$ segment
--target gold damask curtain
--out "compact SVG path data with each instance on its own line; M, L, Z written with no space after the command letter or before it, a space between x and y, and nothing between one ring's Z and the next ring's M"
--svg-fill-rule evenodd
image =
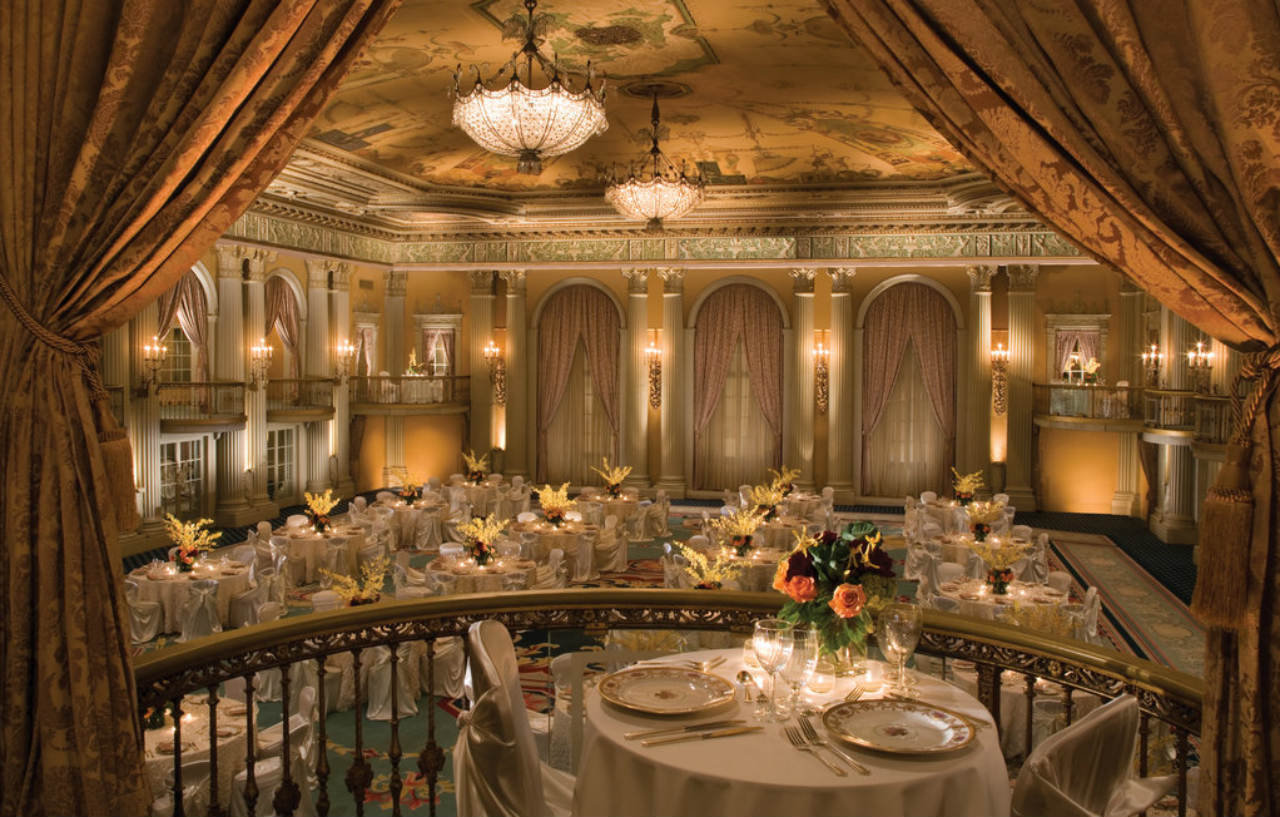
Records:
M7 814L143 814L148 806L121 594L116 533L135 516L126 442L102 400L96 366L98 339L172 286L278 172L336 85L396 4L396 0L27 0L0 3L0 301L0 519L4 519L0 550L0 668L0 812Z
M1116 267L1191 323L1222 340L1254 350L1275 349L1280 321L1280 12L1274 0L1193 0L1183 3L1134 0L825 0L831 13L866 47L900 88L945 137L1055 228L1103 261ZM1280 625L1273 614L1280 599L1277 481L1272 478L1280 413L1271 379L1280 354L1253 360L1265 399L1246 437L1252 440L1253 534L1232 559L1217 556L1217 540L1202 541L1201 575L1236 575L1248 609L1233 628L1211 627L1208 648L1200 812L1207 815L1280 813L1280 727L1271 704L1280 699Z

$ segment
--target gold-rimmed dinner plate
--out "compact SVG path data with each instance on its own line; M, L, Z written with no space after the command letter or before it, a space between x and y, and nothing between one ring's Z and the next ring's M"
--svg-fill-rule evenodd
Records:
M717 675L697 670L677 667L652 665L629 668L610 674L599 681L597 687L603 699L616 706L632 711L654 715L684 715L704 712L734 700L735 688L729 681Z
M840 702L825 710L822 717L824 725L830 734L842 741L860 747L893 754L933 755L962 749L973 741L976 731L972 723L955 712L914 700L881 699Z

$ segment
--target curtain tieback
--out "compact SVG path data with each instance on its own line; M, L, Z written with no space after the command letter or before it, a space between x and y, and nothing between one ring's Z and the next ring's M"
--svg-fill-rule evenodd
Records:
M1199 542L1203 555L1200 563L1207 566L1199 571L1191 605L1193 613L1212 626L1235 629L1247 625L1247 610L1256 608L1248 588L1239 586L1237 567L1247 561L1253 533L1254 489L1250 479L1249 466L1252 455L1252 429L1257 417L1277 387L1280 368L1280 344L1264 352L1247 355L1231 386L1232 432L1218 477L1208 492L1202 510L1199 528ZM1246 384L1253 382L1253 388L1245 397Z
M0 296L18 320L38 341L55 350L74 357L83 372L94 400L107 400L108 395L101 381L98 370L100 351L97 347L84 345L51 331L36 320L17 297L6 277L0 274Z

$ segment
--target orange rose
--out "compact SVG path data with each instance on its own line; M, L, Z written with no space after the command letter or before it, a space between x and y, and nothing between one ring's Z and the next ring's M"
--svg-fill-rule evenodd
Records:
M860 584L855 584L844 583L837 587L829 604L832 610L841 618L850 618L858 616L862 611L867 599L866 593Z
M796 576L786 581L784 591L789 597L798 603L806 603L816 598L817 592L814 578L807 576Z
M778 565L772 584L772 588L781 592L785 592L786 586L786 577L788 570L788 564L787 560L781 560Z

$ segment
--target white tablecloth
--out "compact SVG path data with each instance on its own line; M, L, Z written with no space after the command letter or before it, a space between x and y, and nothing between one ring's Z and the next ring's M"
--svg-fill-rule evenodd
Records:
M910 758L849 749L872 774L837 777L810 755L791 748L779 724L768 723L763 732L708 741L694 741L649 747L623 739L624 732L673 724L677 721L631 714L604 704L594 690L586 699L586 737L576 783L573 813L579 815L687 815L691 817L771 815L1008 815L1010 806L1010 790L1005 763L988 713L975 698L940 680L920 677L923 700L956 711L988 727L979 729L973 746L934 758ZM731 679L742 667L742 649L691 653L689 658L728 657L715 673ZM714 718L751 718L750 707L742 704L737 701ZM832 697L843 696L849 680L841 679Z
M184 573L178 572L170 576L160 570L153 571L147 566L135 570L132 575L138 579L139 595L141 600L161 603L164 613L163 632L181 632L181 607L189 596L191 582L208 579L218 582L217 601L219 619L224 627L229 626L230 601L233 597L251 588L248 567L217 568L211 571L200 570Z
M428 565L428 571L438 576L443 577L454 593L493 592L503 591L509 579L519 589L527 589L530 578L536 569L535 562L527 560L518 560L510 564L481 568L476 566L447 568L443 558L437 558Z
M809 528L815 530L818 526L800 518L784 516L762 524L757 530L753 543L760 547L781 550L789 550L794 548L796 540L795 534Z
M548 561L550 550L561 549L567 559L571 560L577 552L579 540L594 547L599 537L599 529L592 525L568 522L558 528L541 520L531 523L516 523L510 527L512 537L518 537L522 534L531 532L537 535L532 552L524 554L540 564Z
M418 502L411 505L398 502L391 506L394 512L390 520L390 526L394 548L398 550L421 549L436 547L443 542L443 524L449 517L449 508L447 504L427 500Z
M984 579L967 579L956 582L943 582L938 591L938 595L953 599L958 603L960 614L990 620L999 619L1069 636L1071 630L1064 611L1070 601L1069 596L1045 585L1010 582L1008 594L998 596L993 594ZM1056 610L1063 613L1061 622L1057 625L1049 614Z
M355 575L358 551L366 544L363 529L358 526L344 526L335 528L325 534L290 535L287 530L281 530L278 535L287 537L289 541L289 559L295 583L301 582L309 584L317 582L323 577L319 570L326 565L327 547L331 537L340 537L346 539L347 564L342 568L350 575Z
M218 801L225 814L232 794L232 783L235 775L244 769L247 744L247 711L243 702L229 699L219 699L217 729L224 735L217 740L218 780ZM156 729L144 730L144 765L152 798L158 798L170 790L165 782L174 769L174 755L172 751L161 751L161 743L172 744L173 734L172 724ZM190 718L182 722L183 762L208 758L210 741L207 697L203 695L194 695L184 698L183 709ZM208 803L207 791L200 801ZM187 804L187 813L193 813L191 805ZM186 779L183 786L189 786L192 782Z

